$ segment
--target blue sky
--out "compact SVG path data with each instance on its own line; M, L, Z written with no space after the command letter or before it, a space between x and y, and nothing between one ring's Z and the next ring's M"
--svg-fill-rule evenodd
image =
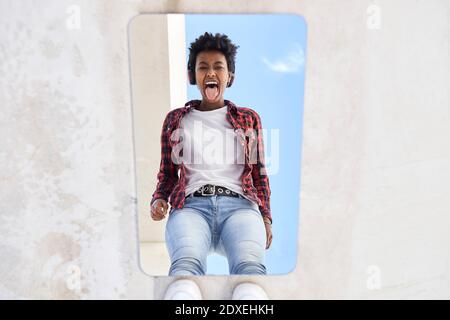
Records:
M304 72L306 56L306 22L299 16L290 14L268 15L186 15L186 58L189 54L188 46L204 32L224 33L236 44L240 46L237 51L235 80L232 87L225 92L225 98L232 101L239 106L249 107L257 111L261 118L263 126L266 130L266 161L269 168L274 153L271 149L271 129L279 129L279 143L279 166L277 172L272 172L269 176L272 193L271 200L274 239L271 247L266 253L266 263L269 274L286 274L295 268L297 249L300 173L301 145L303 120ZM228 274L228 265L224 257L213 255L208 258L208 274ZM188 99L201 99L201 95L196 86L188 85Z

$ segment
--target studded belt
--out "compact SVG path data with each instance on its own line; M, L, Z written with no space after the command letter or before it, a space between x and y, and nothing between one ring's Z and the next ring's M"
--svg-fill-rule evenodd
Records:
M193 193L193 196L208 196L219 195L235 197L239 197L239 194L227 188L221 186L217 186L209 184L208 184L201 187Z

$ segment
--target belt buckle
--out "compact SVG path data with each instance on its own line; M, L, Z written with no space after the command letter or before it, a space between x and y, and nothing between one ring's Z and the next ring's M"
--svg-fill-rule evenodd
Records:
M215 191L215 187L216 186L212 185L211 186L212 193L206 193L206 194L204 193L205 189L204 185L202 188L202 191L201 192L202 196L210 195L214 195Z

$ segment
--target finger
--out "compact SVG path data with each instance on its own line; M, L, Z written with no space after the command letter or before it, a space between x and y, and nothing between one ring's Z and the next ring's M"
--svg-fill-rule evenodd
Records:
M160 219L164 219L167 213L167 209L165 208L158 208L157 213L160 218Z
M164 218L164 215L159 212L157 211L159 210L152 210L151 216L153 220L158 221Z
M269 235L267 241L266 249L267 249L271 246L272 240L272 235Z
M162 200L158 200L153 204L153 208L165 208L167 205L166 201Z
M152 212L151 217L153 220L157 221L161 220L160 219L159 215L155 212Z
M155 205L156 206L152 208L154 212L158 214L162 214L164 213L166 209L165 208L162 204L159 203Z

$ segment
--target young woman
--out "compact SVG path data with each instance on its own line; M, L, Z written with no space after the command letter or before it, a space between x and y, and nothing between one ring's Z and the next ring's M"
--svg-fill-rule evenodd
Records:
M184 107L170 111L164 121L161 137L161 161L157 186L151 201L151 218L157 221L162 220L167 215L168 199L171 207L166 228L166 243L171 261L169 275L203 275L206 271L206 259L209 253L214 251L227 257L230 274L267 274L264 262L265 250L269 248L272 240L270 202L271 191L265 167L261 120L258 114L250 108L239 107L224 98L225 89L233 84L235 69L235 59L237 48L226 35L206 33L191 43L188 67L189 83L197 85L203 100L193 100L186 103Z

